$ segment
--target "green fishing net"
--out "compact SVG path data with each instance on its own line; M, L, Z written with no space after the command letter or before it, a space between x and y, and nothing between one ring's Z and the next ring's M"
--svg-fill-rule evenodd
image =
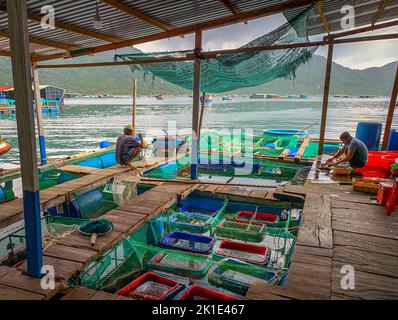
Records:
M244 87L251 87L266 83L278 78L293 78L296 70L300 65L310 60L317 47L297 48L269 51L262 51L233 54L219 54L216 59L208 60L202 60L201 73L201 90L205 92L220 93ZM309 42L307 34L307 21L312 8L311 6L300 14L275 30L264 35L246 44L243 48ZM132 71L136 73L150 74L154 77L160 78L187 89L193 90L193 62L180 61L182 62L153 63L149 64L131 65ZM148 53L141 52L129 54L115 55L115 61L135 61L176 57L185 57L194 51L174 51L176 52Z
M43 190L52 187L61 183L66 182L80 177L77 175L72 174L65 171L57 168L55 165L51 164L47 164L47 165L39 167L38 170L39 186L40 190Z

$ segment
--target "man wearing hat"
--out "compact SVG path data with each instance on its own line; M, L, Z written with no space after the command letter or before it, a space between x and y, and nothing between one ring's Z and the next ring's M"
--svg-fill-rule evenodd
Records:
M124 134L118 137L116 144L116 160L119 165L125 166L135 158L141 151L144 146L144 142L143 137L141 133L137 134L141 141L136 140L133 133L135 131L131 125L124 126Z

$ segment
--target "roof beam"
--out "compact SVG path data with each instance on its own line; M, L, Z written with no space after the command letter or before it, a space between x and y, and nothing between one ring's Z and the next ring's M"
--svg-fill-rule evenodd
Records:
M317 5L317 9L320 15L321 20L324 28L327 33L330 34L331 32L330 27L324 12L324 0L320 0L322 1L318 1L316 7Z
M371 24L373 27L382 16L383 16L386 6L389 5L390 1L391 0L383 0L378 9L378 10L372 20Z
M31 36L29 36L29 42L32 43L37 44L48 47L66 50L68 51L71 50L76 50L80 48L79 46L65 44L46 40L41 39ZM9 38L9 33L8 31L0 30L0 36L2 37Z
M9 51L5 51L1 50L0 52L0 56L4 56L9 57L10 56L10 52Z
M75 33L80 35L84 35L93 38L99 39L104 41L113 43L114 42L118 42L121 40L119 39L114 37L99 33L75 26L68 23L63 22L55 20L55 26L56 28ZM41 22L42 17L41 16L34 13L28 11L27 14L28 19L33 21L40 22ZM0 11L8 12L7 11L7 6L4 4L0 4Z
M332 38L334 39L362 33L369 32L382 29L398 26L398 20L393 20L395 21L391 21L383 23L382 23L372 26L363 27L355 29L337 33L334 33L330 35L324 37L324 40L329 40L327 39Z
M240 13L240 10L233 4L228 0L219 0L220 3L228 10L233 14L235 15Z
M295 48L303 48L323 46L332 44L334 45L363 42L387 40L398 40L398 33L394 33L392 34L385 34L350 38L346 39L334 39L310 42L275 45L271 45L254 47L245 47L241 48L202 52L203 59L215 59L220 55L266 51L279 50L283 50ZM72 64L44 64L36 66L39 68L66 68L89 67L97 67L116 66L127 65L146 64L172 62L191 61L195 59L195 55L193 54L188 54L184 57L172 58L163 58L127 61L86 63Z
M130 7L121 3L117 0L101 0L102 2L107 4L121 11L139 19L147 23L158 27L165 30L171 30L172 28L173 27L149 16L145 14L140 11Z

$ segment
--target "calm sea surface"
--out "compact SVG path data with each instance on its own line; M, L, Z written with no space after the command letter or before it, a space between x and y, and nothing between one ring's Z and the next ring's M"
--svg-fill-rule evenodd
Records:
M46 116L43 121L46 132L48 156L59 156L77 153L97 148L100 141L107 140L114 144L117 136L121 133L123 126L131 122L132 98L121 98L119 99L95 99L73 100L67 101L62 114L54 117ZM305 100L257 100L245 98L238 98L229 102L222 102L220 98L214 98L212 107L205 110L203 122L203 129L211 129L215 130L252 129L255 133L259 133L264 129L278 128L289 129L301 129L313 124L308 130L311 136L316 137L319 133L319 125L321 114L321 98L316 98ZM174 133L175 129L180 133L189 133L191 124L192 99L186 98L170 98L166 97L164 101L157 101L151 98L138 98L137 115L137 127L148 139L157 134L165 134L161 129L166 129L170 133ZM385 122L389 99L332 99L329 106L326 138L338 138L340 132L347 130L354 133L358 121L366 121ZM13 148L9 153L0 157L0 163L9 163L18 164L19 159L16 124L15 120L4 117L0 122L2 139L12 144ZM398 127L398 115L395 115L393 125Z

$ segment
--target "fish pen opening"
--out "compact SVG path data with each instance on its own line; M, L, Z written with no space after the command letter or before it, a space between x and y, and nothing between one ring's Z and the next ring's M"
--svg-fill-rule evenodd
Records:
M230 201L208 196L196 191L183 200L178 201L160 214L146 222L136 231L118 243L101 257L90 264L76 277L70 280L69 286L77 285L118 294L136 299L172 299L176 300L197 299L237 299L244 297L252 282L256 281L283 286L286 279L296 240L296 233L301 219L302 209L296 204L284 202L268 205L245 202ZM232 221L232 225L225 222Z
M43 248L45 248L56 240L64 237L76 231L78 227L90 221L94 221L106 213L122 204L126 201L146 192L154 186L146 184L128 185L128 187L122 184L116 178L116 183L114 181L103 186L81 194L76 193L69 196L69 200L57 206L44 210L41 220L43 243ZM11 266L25 259L26 241L24 220L21 220L0 230L0 265L6 265Z

